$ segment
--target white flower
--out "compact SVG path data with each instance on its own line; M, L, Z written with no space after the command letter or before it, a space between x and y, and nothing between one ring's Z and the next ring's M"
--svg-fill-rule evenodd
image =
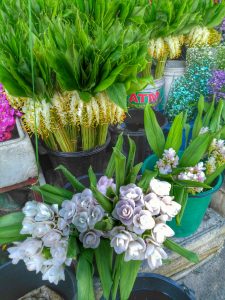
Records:
M68 223L62 218L58 218L58 220L57 224L58 228L62 233L63 236L68 236L70 232L70 227Z
M45 259L41 254L38 254L28 257L25 258L24 261L29 272L30 271L36 271L36 273L40 272L42 268L43 264L45 260Z
M165 202L161 201L161 212L162 214L166 214L170 217L173 218L178 214L181 209L181 205L178 203L174 201L171 201L170 204L166 204Z
M35 221L39 221L37 222L52 220L54 216L54 212L49 205L42 203L38 203L37 206L37 212L35 216Z
M42 280L47 280L51 283L54 283L56 286L60 280L65 280L65 278L64 267L61 265L54 265L54 264L51 266L43 273Z
M199 135L201 135L205 133L209 132L209 127L202 127L200 130Z
M152 216L158 215L160 212L160 205L161 199L154 193L151 193L147 194L144 198L145 205L146 207L150 212Z
M167 258L167 255L165 251L160 247L158 247L150 243L147 246L145 254L145 258L147 258L148 264L151 270L155 269L161 266L162 264L162 260Z
M111 177L110 179L106 176L102 176L99 180L97 184L97 189L104 195L106 195L108 189L111 187L114 192L116 189L116 184L115 186L114 181Z
M76 204L71 200L72 201L68 200L64 200L62 204L62 208L59 210L59 214L63 219L69 223L71 223L73 217L74 217L76 210Z
M152 231L152 235L154 240L159 244L163 244L166 239L166 238L171 237L174 235L174 231L167 225L164 223L158 223L160 224L156 224L156 225Z
M152 179L150 183L150 190L154 193L159 196L168 196L170 193L171 188L171 184L165 181L161 181L156 179Z
M93 195L92 191L90 189L86 189L81 193L79 193L73 196L72 201L76 204L77 208L77 211L86 211L90 209L95 205L97 204L97 202Z
M50 248L50 252L52 256L52 258L60 264L63 264L67 258L68 241L64 239L62 239L58 241Z
M148 210L142 210L141 207L137 207L134 211L133 224L133 231L137 234L141 234L148 230L152 229L155 225L155 222L151 214Z
M30 217L25 217L23 220L22 224L23 226L20 232L20 234L28 234L32 235L34 229L36 224L32 218Z
M137 238L129 243L128 248L125 253L124 261L137 260L143 260L145 256L146 246L146 245L143 239L139 237L137 237Z
M32 236L34 237L41 238L48 233L52 229L50 224L49 224L45 222L38 222L40 223L36 223L34 227Z
M7 250L9 253L9 258L13 260L12 261L13 264L17 264L19 261L24 259L24 253L23 249L19 247L19 245L20 243L17 244L18 246L9 247Z
M37 212L37 202L35 201L30 201L26 202L26 203L23 209L24 210L22 210L26 217L35 217L35 216Z
M81 212L80 212L76 215L74 217L72 221L73 225L74 224L78 231L83 232L87 231L88 227L89 217L89 213L85 211Z
M48 232L42 239L42 240L44 244L44 246L49 247L53 247L55 244L56 243L61 239L61 234L58 232L54 230L52 230Z
M114 227L112 231L110 232L110 236L112 237L110 245L114 248L115 252L118 254L120 254L126 251L130 242L131 241L133 240L132 236L129 232L125 230L125 227L121 226L119 227Z

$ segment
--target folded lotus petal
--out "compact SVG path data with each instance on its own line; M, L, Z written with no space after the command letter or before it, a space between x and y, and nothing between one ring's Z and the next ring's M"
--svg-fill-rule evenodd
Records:
M152 192L159 196L169 196L171 188L171 184L165 181L161 181L157 179L152 179L150 183L150 188L151 192Z

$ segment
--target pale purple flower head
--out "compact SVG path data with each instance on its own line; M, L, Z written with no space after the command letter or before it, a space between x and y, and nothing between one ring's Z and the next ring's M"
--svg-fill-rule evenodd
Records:
M84 233L81 233L79 237L80 240L83 244L84 248L91 248L95 249L99 246L100 242L100 238L102 234L101 231L95 230L91 230Z
M114 210L112 214L116 219L120 220L123 224L128 226L132 224L133 220L134 211L135 207L135 202L132 200L126 199L128 200L120 200L116 205Z
M120 199L123 200L132 200L135 202L135 206L143 206L144 204L143 197L143 193L142 189L134 184L128 184L128 185L120 187Z
M106 177L108 176L102 176L99 180L97 184L97 189L104 195L106 195L108 189L110 188L114 191L116 190L116 186L113 179L111 178Z

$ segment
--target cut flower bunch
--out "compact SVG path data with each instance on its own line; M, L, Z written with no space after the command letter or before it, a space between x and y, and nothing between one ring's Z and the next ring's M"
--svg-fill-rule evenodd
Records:
M190 132L190 125L186 123L186 115L182 113L176 116L166 139L156 119L154 112L150 107L146 107L145 114L145 128L149 144L155 155L155 164L149 172L155 174L158 178L166 180L170 182L174 193L178 196L182 209L176 219L179 225L187 202L188 193L194 195L203 191L203 189L210 189L217 178L225 170L225 141L219 138L224 135L225 127L220 125L221 116L223 108L223 101L220 101L215 109L214 101L207 106L209 106L207 112L204 112L205 103L204 102L204 97L200 97L198 104L198 114L195 120L193 128L191 141L186 145L184 150L180 151L183 135L183 130L185 127L187 140Z
M118 12L122 13L122 7L123 1L88 1L89 4L82 5L79 1L64 1L60 3L49 0L45 1L35 0L30 3L30 14L27 6L21 1L0 4L0 23L4 34L0 35L1 52L0 78L10 97L11 103L25 112L24 118L26 127L30 133L34 133L36 128L40 136L52 150L58 150L66 152L85 150L104 144L109 124L119 123L123 121L127 94L142 89L147 83L147 79L138 80L137 75L146 65L148 30L137 23L139 1L135 1L126 18L118 17ZM16 13L20 15L19 19L15 20ZM145 11L145 5L140 9ZM38 124L34 123L36 118Z
M166 224L166 220L170 220L177 215L181 207L171 195L171 184L154 178L152 174L146 173L138 180L138 174L142 164L134 165L135 149L135 142L130 139L130 151L127 159L121 152L124 139L120 136L116 145L105 174L98 181L91 167L89 171L90 187L86 188L63 166L58 167L74 187L74 193L64 189L48 185L32 188L43 196L44 204L33 201L27 202L22 212L0 217L0 243L15 243L7 249L14 264L21 260L26 264L28 270L42 273L42 278L58 284L59 280L65 280L64 271L65 266L70 265L73 258L76 263L77 295L78 300L94 299L93 278L93 267L95 263L100 279L105 299L114 299L120 294L120 300L127 300L131 292L139 269L143 260L147 259L150 269L158 268L167 257L164 247L177 252L193 262L197 262L198 258L195 254L181 247L169 239L175 233Z

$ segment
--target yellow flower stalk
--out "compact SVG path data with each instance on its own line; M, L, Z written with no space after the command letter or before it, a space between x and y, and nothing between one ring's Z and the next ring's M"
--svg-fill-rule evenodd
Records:
M19 104L21 110L24 114L22 118L24 126L29 134L33 134L35 131L35 113L36 117L37 132L40 137L47 145L51 149L66 152L72 152L80 150L88 150L97 146L103 145L105 143L107 136L109 124L115 124L123 122L125 116L125 112L111 101L105 92L99 93L88 102L81 101L78 91L74 91L72 92L66 92L62 94L58 93L53 96L52 103L48 103L44 100L34 102L34 100L27 98L23 102L21 108L21 103ZM9 97L13 104L19 101L14 97ZM78 145L78 140L81 140L81 146Z
M197 26L196 27L192 29L190 33L186 37L185 42L188 47L199 47L210 46L215 45L220 43L222 37L220 33L217 30L213 29L208 29L207 27L203 27Z

